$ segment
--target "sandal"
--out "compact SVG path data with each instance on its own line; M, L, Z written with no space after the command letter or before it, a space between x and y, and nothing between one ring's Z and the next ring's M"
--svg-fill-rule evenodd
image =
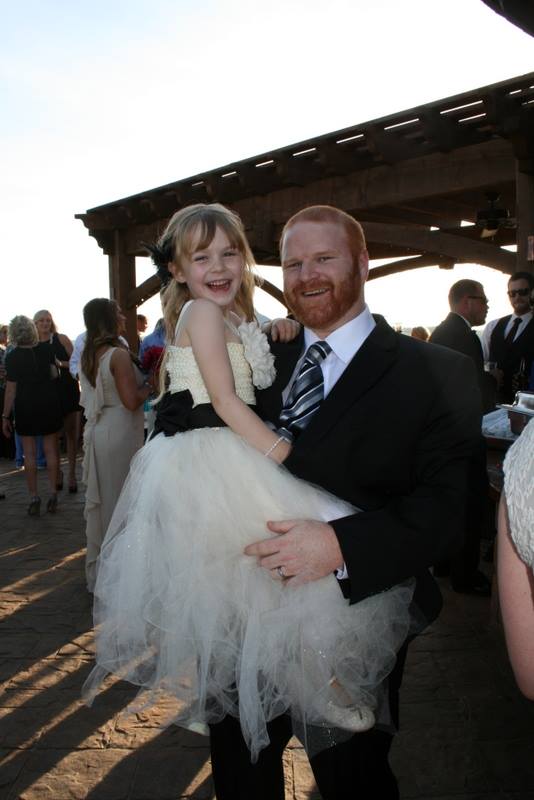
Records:
M49 499L47 503L47 512L50 513L56 513L58 504L58 499L56 493L49 498Z
M37 495L31 498L30 503L28 507L28 515L33 516L39 516L40 514L41 499Z

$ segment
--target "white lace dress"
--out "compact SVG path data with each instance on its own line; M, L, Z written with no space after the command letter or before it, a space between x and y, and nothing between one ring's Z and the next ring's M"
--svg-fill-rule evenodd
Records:
M238 717L253 760L268 741L266 722L289 710L297 725L325 727L331 732L333 723L326 706L337 703L363 709L362 728L372 725L376 689L394 665L396 652L406 637L410 624L411 586L399 586L354 605L345 600L333 575L295 589L275 580L250 557L243 555L245 545L269 536L265 521L297 518L331 520L354 512L352 506L296 478L224 426L195 428L172 436L159 434L136 454L101 550L95 593L96 665L83 690L90 702L107 673L114 673L143 688L143 702L157 702L162 693L171 697L175 706L171 721L193 729L229 714ZM239 327L243 341L227 343L238 396L248 405L254 405L253 373L258 383L273 382L272 363L264 334L253 323ZM190 347L171 347L168 364L171 398L192 398L191 413L207 408L210 400Z
M504 462L504 484L511 535L521 559L534 569L534 417L523 430L520 436L509 449Z

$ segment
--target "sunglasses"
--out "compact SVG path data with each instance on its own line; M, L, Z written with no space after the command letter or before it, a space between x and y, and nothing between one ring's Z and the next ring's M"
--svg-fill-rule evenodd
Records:
M525 297L529 294L531 290L528 288L520 288L522 289L517 289L509 290L507 293L510 298L512 298L516 296Z
M486 304L490 304L489 303L488 299L484 296L476 295L467 295L468 299L474 299L479 300Z

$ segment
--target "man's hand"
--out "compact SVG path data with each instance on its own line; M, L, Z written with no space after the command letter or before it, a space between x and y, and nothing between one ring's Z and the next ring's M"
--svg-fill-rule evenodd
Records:
M257 557L259 565L270 571L273 579L288 579L287 583L295 586L319 579L342 567L344 561L335 532L329 524L310 520L284 520L267 522L268 529L279 535L248 545L244 551L246 555Z

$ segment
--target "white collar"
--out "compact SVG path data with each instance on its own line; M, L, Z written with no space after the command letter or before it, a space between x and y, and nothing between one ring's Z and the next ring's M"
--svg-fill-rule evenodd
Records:
M531 319L533 315L533 311L529 309L529 311L522 315L518 315L514 311L511 316L511 322L518 318L522 323L523 321L527 322Z
M376 325L376 323L367 305L365 305L361 312L355 317L334 331L325 338L334 353L343 363L348 364L362 345ZM310 345L319 340L319 337L311 330L305 327L304 334L305 352Z

